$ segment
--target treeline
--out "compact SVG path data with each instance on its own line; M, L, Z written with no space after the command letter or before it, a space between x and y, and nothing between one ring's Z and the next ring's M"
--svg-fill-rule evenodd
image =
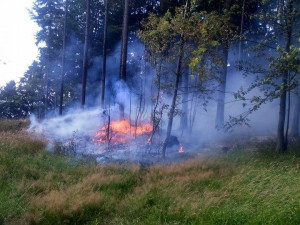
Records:
M111 89L112 81L106 72L106 58L121 41L120 61L116 67L117 78L125 83L137 74L128 72L128 35L135 36L145 45L145 59L156 73L151 78L156 87L151 93L151 118L154 128L150 142L160 126L164 115L168 115L167 134L162 150L163 155L172 130L174 116L181 115L181 129L192 131L199 103L204 107L215 97L217 105L215 129L230 129L236 125L248 124L248 115L259 109L264 104L279 98L279 115L277 135L277 151L282 152L286 151L288 144L288 135L298 136L298 129L300 109L299 95L291 105L291 93L300 93L298 82L300 69L299 42L300 27L299 12L300 2L295 0L213 0L209 1L199 0L82 0L36 0L32 12L32 17L41 28L37 35L37 44L40 49L40 57L28 70L18 84L12 81L0 90L0 118L16 118L25 117L33 113L43 118L50 110L62 114L63 110L80 103L82 107L102 105L107 106L107 88ZM239 116L233 115L225 121L225 96L229 94L226 88L228 73L236 72L241 76L251 76L251 83L232 94L236 101L240 101L245 110ZM96 62L94 59L100 56L102 60L100 72L93 79L89 79L89 72ZM86 102L86 94L101 96L99 101ZM143 112L142 107L145 96L139 92L139 113ZM119 102L121 118L125 116L123 103ZM171 96L171 104L165 101L164 95ZM137 114L136 123L141 116ZM290 114L292 107L295 113ZM143 76L144 81L150 79ZM252 92L258 90L259 95ZM290 130L290 120L292 120L292 125ZM133 84L129 88L136 88Z

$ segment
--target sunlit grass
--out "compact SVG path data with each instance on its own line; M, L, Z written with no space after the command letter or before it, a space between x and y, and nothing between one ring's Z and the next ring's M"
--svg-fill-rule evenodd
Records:
M272 143L258 149L236 149L227 155L213 153L207 156L169 165L157 165L145 168L135 164L101 166L92 161L84 162L73 158L55 155L45 151L45 141L30 136L23 129L11 128L0 133L0 224L300 224L300 158L294 153L279 156L273 149Z

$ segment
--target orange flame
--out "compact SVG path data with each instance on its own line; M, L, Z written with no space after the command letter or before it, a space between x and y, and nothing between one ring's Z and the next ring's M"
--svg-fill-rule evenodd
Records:
M134 138L135 135L138 136L145 134L151 133L153 129L152 125L148 123L142 125L136 126L132 126L129 121L129 120L126 119L119 121L112 121L109 127L108 126L108 125L103 126L95 135L93 140L97 143L107 143L108 141L108 131L109 133L110 144L125 143L129 141Z
M180 155L182 153L184 153L183 146L181 146L179 150Z

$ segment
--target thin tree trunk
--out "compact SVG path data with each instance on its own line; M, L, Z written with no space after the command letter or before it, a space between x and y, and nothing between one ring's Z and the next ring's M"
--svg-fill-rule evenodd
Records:
M195 122L197 111L198 100L196 96L196 102L193 110L191 114L191 118L190 129L190 135L192 134L193 130L193 129Z
M240 28L240 37L239 46L238 59L239 63L241 59L242 49L242 39L244 24L244 19L245 13L244 15L245 9L245 0L243 0L242 7L241 23Z
M161 120L161 115L158 119L157 116L157 110L159 103L161 88L161 73L162 63L160 62L158 63L157 63L155 67L156 67L157 85L157 96L152 110L151 111L151 117L153 129L152 130L150 138L148 140L149 147L148 151L151 152L152 145L154 136L156 131L157 131Z
M59 113L59 115L62 115L63 111L63 101L64 85L65 67L65 63L66 45L66 33L67 19L68 1L69 0L66 0L65 4L64 21L63 41L62 59L61 76L60 93Z
M89 26L90 8L90 0L86 0L86 8L87 6L86 13L86 18L85 37L84 49L83 62L83 67L82 86L82 91L81 102L81 106L83 109L85 104L86 98L86 87L88 71L88 58L89 32Z
M129 0L125 0L124 11L123 19L122 34L121 51L120 64L119 79L124 82L126 82L126 74L127 58L128 38L128 30L129 4ZM119 103L120 113L120 118L123 119L125 115L124 114L125 107L123 102L121 102Z
M228 61L229 41L230 40L226 40L226 41L223 45L223 56L224 62L223 69L222 73L220 77L220 81L217 103L217 109L215 127L217 129L222 129L224 126L225 103L226 81L227 83L227 72L228 66L227 68ZM231 0L226 0L225 4L225 8L226 10L230 10Z
M228 48L226 45L223 50L224 58L223 72L222 73L220 79L220 83L218 91L217 110L215 127L218 129L222 129L224 127L224 123L225 105L225 99L226 85L227 73L228 55Z
M189 86L189 73L188 69L186 69L184 74L183 75L183 83L182 81L183 88L182 105L182 109L183 115L181 117L181 125L182 135L184 131L186 128L187 130L188 122L188 108Z
M50 58L51 53L50 51L51 47L50 42L50 38L52 38L52 28L51 30L53 19L53 14L51 8L52 9L51 5L50 4L51 10L50 8L50 22L48 30L49 32L47 47L47 53L48 53L47 57L46 74L46 88L45 105L45 119L47 116L47 112L49 108L49 95L50 77L51 70L50 66L51 56Z
M286 144L287 137L285 137L284 130L285 125L286 109L287 84L288 80L288 75L289 71L284 71L282 77L282 81L283 91L280 97L280 105L279 116L277 134L277 145L276 150L280 153L284 153L287 149L287 142ZM286 41L286 45L285 49L287 53L290 51L291 40L292 30L292 26L291 15L293 8L292 9L293 4L293 0L290 0L287 4L287 14L285 15L287 19L287 26Z
M290 117L290 108L291 98L290 93L291 95L290 88L290 74L288 74L288 98L287 113L287 123L286 127L285 142L286 146L288 146L288 140L289 142L288 137L289 133Z
M104 107L105 101L105 91L106 73L106 66L107 48L107 37L108 19L108 0L105 0L105 13L104 28L103 45L103 54L102 69L101 86L101 106Z
M285 90L283 90L283 92L280 97L280 105L279 116L277 134L277 148L276 148L279 153L282 153L286 151L287 147L285 141L284 129L285 125L286 109L286 99L287 91ZM284 89L286 89L287 83L287 75L285 72L282 77L282 84L284 87Z
M166 138L163 144L162 150L162 154L163 158L165 158L165 154L168 141L170 137L172 129L174 115L175 111L176 103L178 92L179 83L181 74L181 67L183 55L183 38L181 38L182 40L180 44L180 51L178 60L177 64L176 75L176 81L175 81L173 97L171 106L169 114L169 118L168 122Z
M298 138L299 134L299 126L300 110L300 86L298 83L298 88L295 106L294 109L293 119L292 123L291 132L291 136L295 138Z
M176 77L172 102L169 114L169 118L168 122L166 138L163 144L162 149L162 155L164 159L165 157L165 155L168 141L170 137L172 129L174 115L175 111L176 103L178 92L179 85L181 76L181 73L182 61L184 53L184 33L181 33L179 47L179 54L177 64L176 73ZM189 6L189 0L187 0L186 3L183 19L185 19Z
M50 59L49 59L50 57L48 56L48 60L47 64L45 82L46 83L46 87L45 102L45 117L46 119L48 109L49 99L49 75L50 67L49 69L50 65Z

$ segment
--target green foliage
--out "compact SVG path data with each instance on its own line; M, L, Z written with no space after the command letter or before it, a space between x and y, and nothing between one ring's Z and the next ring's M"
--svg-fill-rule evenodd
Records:
M14 81L10 81L6 86L0 89L0 118L12 119L13 118L18 118L26 116L26 115L22 109L23 107L22 103L21 98L17 90L16 84Z
M141 24L143 28L137 33L145 45L146 49L147 49L149 61L155 65L164 60L167 55L174 36L173 30L171 22L172 15L168 12L162 17L158 17L154 14L149 14L148 18L143 20Z

